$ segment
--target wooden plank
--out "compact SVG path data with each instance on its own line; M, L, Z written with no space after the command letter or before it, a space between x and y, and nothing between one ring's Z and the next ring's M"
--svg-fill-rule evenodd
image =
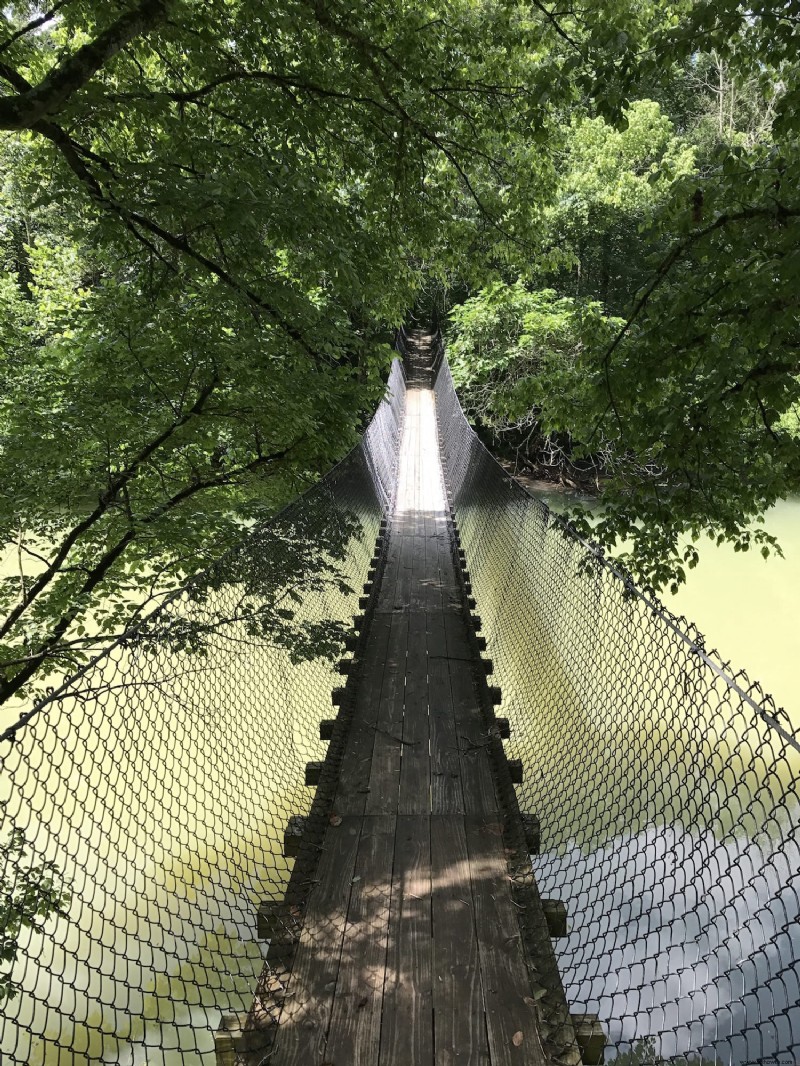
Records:
M492 1066L544 1066L546 1059L541 1046L528 974L522 951L519 923L508 887L508 871L503 845L501 820L487 821L485 817L467 815L464 820L473 900L488 1037Z
M374 728L375 732L368 789L364 810L367 814L396 813L397 807L403 746L403 722L406 678L407 672L407 652L409 617L407 613L395 613L392 618L383 679Z
M492 774L489 748L488 727L479 707L471 669L451 660L448 664L456 732L458 739L465 813L493 812L500 808Z
M324 1061L324 1050L340 964L348 911L361 833L361 817L343 817L341 825L326 831L317 876L318 882L310 894L284 1007L281 1013L273 1058L283 1066L301 1066Z
M380 815L364 818L355 870L327 1043L323 1060L339 1066L374 1066L378 1059L385 975L396 823L395 816ZM306 1066L316 1066L316 1060L309 1059Z
M433 1066L433 966L430 817L426 815L398 816L396 830L383 1013L378 1066Z
M464 798L462 793L460 743L456 729L450 685L449 662L445 659L430 657L429 662L429 709L431 764L431 811L436 814L461 813L464 809Z
M421 599L422 605L426 611L441 612L443 601L443 591L447 578L440 565L441 535L435 532L435 522L430 514L426 514L425 519L426 532L425 543L425 558L424 562L425 574L421 582ZM434 532L430 531L433 526Z
M435 815L431 816L431 853L433 953L433 986L435 1066L489 1066L490 1062L480 972L464 821L460 815Z
M440 653L456 660L467 659L472 660L473 654L466 627L468 623L460 609L456 611L449 611L444 613L445 641L443 649Z
M416 538L412 532L406 530L398 539L397 577L393 605L394 610L407 610L411 604L412 591L414 546Z
M353 718L344 753L333 809L340 814L360 814L364 812L370 785L371 764L375 741L377 719L386 668L386 661L393 618L392 614L376 613L371 620L368 645L361 671L359 688L356 694Z
M406 683L402 735L403 740L398 811L404 814L428 814L430 810L431 766L428 706L428 680L426 615L421 612L414 612L410 617Z

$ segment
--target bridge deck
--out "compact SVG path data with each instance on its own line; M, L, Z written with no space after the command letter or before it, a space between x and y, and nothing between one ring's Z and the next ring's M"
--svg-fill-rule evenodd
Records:
M545 1063L530 978L521 944L519 905L512 899L497 762L475 680L477 663L452 550L450 519L440 462L433 391L415 387L412 378L407 398L396 503L389 520L387 554L355 683L352 712L326 818L311 889L304 903L303 925L291 967L282 984L282 1008L268 1058L269 1066L484 1066Z

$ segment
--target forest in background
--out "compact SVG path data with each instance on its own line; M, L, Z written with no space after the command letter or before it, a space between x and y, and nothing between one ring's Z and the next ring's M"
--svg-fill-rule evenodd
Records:
M451 355L465 402L478 421L538 462L600 478L604 511L592 534L604 546L627 540L626 564L649 586L679 581L696 556L684 538L702 533L767 552L776 547L757 522L768 506L798 485L798 225L800 4L701 2L518 3L507 0L454 0L413 5L387 0L141 0L137 3L60 0L49 5L11 2L0 15L0 127L3 131L0 219L0 522L8 559L0 587L0 701L18 698L51 669L72 669L327 470L353 444L382 392L393 330L413 306L449 311ZM320 554L310 550L299 568L312 574Z

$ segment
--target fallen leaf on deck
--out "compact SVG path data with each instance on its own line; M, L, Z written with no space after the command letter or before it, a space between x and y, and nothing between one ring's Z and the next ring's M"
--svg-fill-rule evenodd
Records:
M518 1031L514 1033L512 1039L512 1043L516 1048L522 1045L524 1038L522 1031Z

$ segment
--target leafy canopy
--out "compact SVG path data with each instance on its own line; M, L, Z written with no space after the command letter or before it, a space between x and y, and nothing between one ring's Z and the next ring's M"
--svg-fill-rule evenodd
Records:
M73 667L103 640L123 631L157 598L235 543L244 526L265 519L350 448L382 391L391 335L426 280L460 271L478 280L529 249L553 163L535 144L560 137L556 103L569 89L559 74L556 30L544 15L505 0L407 5L388 0L287 0L266 6L258 0L59 0L47 11L32 3L10 3L0 14L0 249L6 269L0 287L0 537L9 548L0 593L0 700L8 699L52 666Z
M593 74L584 68L579 78L596 96L575 114L543 241L551 256L536 258L518 283L510 270L504 279L507 308L497 316L498 289L484 289L453 315L452 337L467 401L491 428L500 425L532 462L554 462L565 476L588 472L601 483L602 511L590 534L607 548L626 543L622 558L640 579L653 586L679 583L698 559L694 541L703 531L744 551L756 543L767 556L777 545L760 524L767 507L800 485L800 446L797 413L800 408L799 316L800 246L800 90L797 59L800 30L799 5L671 4L650 6L651 24L642 37L620 34ZM556 315L553 342L542 315ZM598 87L604 78L612 89L604 97ZM586 32L578 19L573 32Z

